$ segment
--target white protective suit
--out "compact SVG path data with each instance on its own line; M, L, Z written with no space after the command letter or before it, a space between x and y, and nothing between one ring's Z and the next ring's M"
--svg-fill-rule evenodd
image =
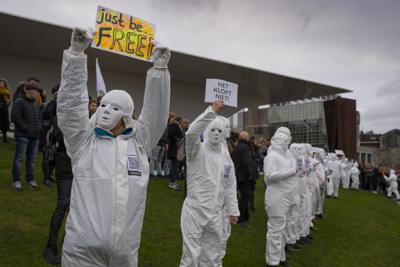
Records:
M328 162L327 166L330 171L331 169L331 172L328 176L328 178L332 181L333 187L333 195L334 197L338 197L339 195L339 189L340 179L343 175L344 172L343 171L342 165L337 159L336 155L332 153L330 153L330 159Z
M236 180L233 162L222 144L225 139L225 127L221 120L214 120L217 116L210 106L191 124L186 134L187 166L187 196L182 207L181 222L181 228L183 239L183 252L180 264L181 267L213 267L220 266L222 260L220 256L224 253L223 245L227 238L223 228L222 218L224 217L224 209L227 209L229 215L237 217L240 215L238 207L236 188ZM202 132L204 132L204 142L202 143L199 137Z
M351 162L346 158L345 157L342 161L343 174L342 179L342 188L345 189L349 189L350 183L350 178L351 172L352 162Z
M319 188L319 190L317 196L317 203L315 211L316 216L317 215L321 215L323 214L323 210L324 202L326 191L326 179L324 163L324 160L325 152L323 148L317 150L315 154L315 159L313 159L317 161L315 168L315 173L317 180Z
M358 190L359 188L359 180L360 170L358 168L358 164L359 163L355 162L352 167L350 171L351 175L351 188L354 189Z
M166 126L169 109L170 87L170 76L167 69L151 68L147 74L143 108L137 121L132 121L133 101L126 92L114 90L106 94L101 101L101 105L90 121L88 111L87 72L87 56L82 52L78 53L70 49L64 51L62 66L62 78L57 101L57 114L59 126L64 135L66 149L71 158L74 178L72 186L70 209L66 224L66 234L63 246L62 267L88 267L99 266L132 267L136 266L141 234L149 175L148 156L160 138ZM115 136L106 128L112 128L117 120L118 113L126 128L122 134Z
M218 267L222 267L222 262L225 255L226 251L227 242L231 234L231 226L230 219L231 213L229 205L224 205L221 222L222 228L222 244L221 253ZM215 120L219 120L222 124L224 128L225 132L224 140L222 140L222 150L225 155L229 166L232 164L230 155L226 140L230 135L231 131L229 119L222 116L218 116ZM230 186L235 187L225 191L226 194L230 194L233 191L237 191L236 186L238 185L235 183L229 183ZM234 179L236 180L235 174L233 171ZM228 197L230 196L225 196Z
M295 177L296 181L295 190L295 205L292 213L288 213L287 219L286 240L286 244L290 245L294 245L300 238L298 226L299 224L299 217L301 213L300 210L300 205L299 182L299 177L300 173L297 168L297 161L296 164L296 173ZM292 143L290 146L290 150L295 159L299 158L300 152L300 144Z
M311 205L309 208L308 213L311 227L312 226L313 228L313 221L317 205L318 194L319 195L320 194L319 185L315 172L315 169L318 163L318 161L314 160L313 155L313 149L311 145L309 144L305 144L306 151L307 155L306 160L308 160L310 165L310 169L307 176L308 185L310 193L310 200Z
M265 194L265 205L268 218L266 241L266 261L268 265L277 265L286 260L285 249L286 238L285 233L287 225L287 219L288 213L292 213L291 210L295 209L295 203L297 183L296 174L296 161L292 154L288 149L291 138L286 134L291 132L287 129L277 130L271 140L271 146L264 160L264 174L267 187Z
M297 164L297 174L299 178L299 183L298 190L300 198L298 219L297 222L297 230L300 238L308 236L310 233L311 222L312 198L308 182L308 176L311 170L311 163L307 156L306 144L298 144L298 148L299 152L296 160Z
M389 187L387 189L387 196L390 197L394 194L396 199L396 200L400 200L400 196L398 190L398 186L397 177L394 170L392 169L391 168L389 177L385 176L387 175L384 176L385 180L389 183Z

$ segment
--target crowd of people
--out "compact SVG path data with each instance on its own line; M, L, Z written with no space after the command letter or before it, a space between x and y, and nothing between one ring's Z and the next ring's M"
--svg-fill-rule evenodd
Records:
M343 152L328 153L323 149L306 144L292 143L291 131L285 127L278 128L271 139L263 138L257 140L245 131L238 133L231 131L229 120L217 113L225 106L222 100L215 101L191 123L180 116L169 112L170 78L167 66L170 56L168 48L156 46L153 61L154 66L147 73L144 104L138 120L133 120L134 102L130 95L123 90L113 90L95 99L88 97L86 56L84 52L91 40L91 32L74 29L70 49L64 51L61 84L50 89L54 99L47 101L46 90L40 89L38 78L30 77L12 93L5 79L0 79L0 114L3 142L8 142L9 118L8 110L11 104L11 119L15 126L14 130L16 149L12 167L12 188L17 191L22 191L21 174L22 161L25 157L27 185L33 188L38 187L34 174L35 159L38 151L42 152L43 185L50 186L55 182L57 186L57 204L51 218L49 236L43 256L51 265L62 262L63 266L137 266L137 258L141 235L149 176L169 177L169 189L180 190L177 179L183 179L185 196L181 217L181 227L183 242L180 266L221 266L232 225L238 223L245 228L251 227L251 212L255 211L254 199L258 178L264 175L265 207L268 217L266 241L266 266L288 266L285 253L299 249L312 241L315 221L324 218L324 197L338 198L340 183L344 189L367 190L400 200L397 181L399 173L392 168L360 163L347 159ZM59 230L68 212L66 231L61 258L57 247Z

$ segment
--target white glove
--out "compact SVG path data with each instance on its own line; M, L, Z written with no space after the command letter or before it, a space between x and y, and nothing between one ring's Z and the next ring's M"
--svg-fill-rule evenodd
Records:
M83 53L89 45L91 43L93 36L95 32L93 29L87 28L88 29L79 28L75 27L73 30L71 39L71 43L70 50L74 52L81 53Z
M170 50L166 47L164 46L156 45L156 46L153 51L152 56L152 60L154 68L161 69L167 69L167 66L170 59L171 54Z

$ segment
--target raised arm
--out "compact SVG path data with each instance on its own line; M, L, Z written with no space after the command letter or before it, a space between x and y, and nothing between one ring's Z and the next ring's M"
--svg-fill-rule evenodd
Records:
M87 57L84 51L91 41L92 35L89 31L75 28L72 34L71 46L69 50L65 50L63 56L61 79L60 88L58 92L57 103L57 113L58 125L64 135L65 143L68 154L72 157L76 154L84 141L93 132L89 124L88 103L87 80Z
M194 159L199 151L199 149L201 142L200 138L200 134L205 131L208 126L217 116L216 112L217 112L224 106L223 101L219 100L216 101L210 106L192 122L186 134L186 150L188 159Z
M170 51L165 47L156 47L154 51L153 60L154 66L147 72L145 93L143 107L138 120L136 131L138 138L148 155L150 154L152 149L156 146L164 131L167 125L167 121L169 112L170 96L170 75L167 66L170 56Z

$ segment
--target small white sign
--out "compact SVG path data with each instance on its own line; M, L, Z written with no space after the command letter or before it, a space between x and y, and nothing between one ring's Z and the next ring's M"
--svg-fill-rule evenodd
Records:
M205 103L211 103L215 101L216 100L223 100L225 105L235 107L237 107L237 105L238 85L227 81L216 79L207 79L206 81Z

